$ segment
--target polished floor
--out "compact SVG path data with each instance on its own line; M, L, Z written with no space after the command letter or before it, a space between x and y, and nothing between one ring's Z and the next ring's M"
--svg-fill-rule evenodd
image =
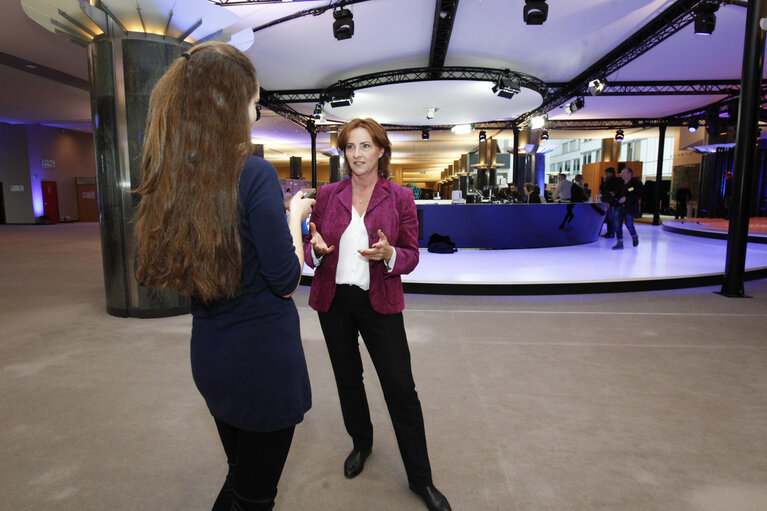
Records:
M767 497L767 280L746 282L747 298L724 298L716 287L633 293L544 296L459 296L407 295L405 317L417 386L423 405L435 482L458 511L580 511L585 510L762 511ZM226 463L212 421L190 377L188 342L191 323L189 316L142 320L106 316L97 225L71 224L54 226L0 226L0 509L19 511L209 510L224 476ZM373 454L358 479L345 480L340 466L351 445L344 431L331 370L315 313L307 305L307 290L303 287L296 296L315 403L298 430L281 482L276 511L417 511L425 509L407 484L377 380L367 355L363 355L376 437ZM619 255L595 249L594 258L571 261L564 250L554 265L578 272L592 272L606 254L625 265L640 258L628 249ZM538 264L536 252L522 263Z
M596 242L582 245L534 249L490 250L467 249L451 254L435 254L421 249L419 265L413 272L402 277L406 290L454 294L535 294L588 293L598 291L623 291L670 288L691 287L691 283L711 285L724 273L727 244L726 239L712 239L665 231L662 227L636 223L640 244L633 248L630 236L624 232L624 250L611 250L617 240L600 237ZM767 267L767 244L749 243L746 254L746 271L764 271ZM312 270L305 266L305 275L312 275Z

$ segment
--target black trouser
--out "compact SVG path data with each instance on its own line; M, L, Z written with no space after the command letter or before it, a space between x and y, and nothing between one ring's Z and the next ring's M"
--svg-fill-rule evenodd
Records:
M677 205L675 215L675 219L678 218L686 218L687 214L687 202L685 202L677 201Z
M372 309L367 292L355 286L337 285L334 299L328 312L318 314L333 368L345 426L353 441L354 449L360 451L373 447L373 429L363 381L363 370L358 341L358 332L362 337L378 375L389 412L409 482L415 486L421 487L432 483L421 405L416 392L412 372L409 352L402 314L380 314Z
M292 440L295 426L273 432L256 432L246 431L216 420L216 424L227 458L229 470L224 484L213 507L213 511L269 511L273 509L278 484Z

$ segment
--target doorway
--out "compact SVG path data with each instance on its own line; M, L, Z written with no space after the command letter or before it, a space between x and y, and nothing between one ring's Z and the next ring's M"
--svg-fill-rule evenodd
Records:
M55 181L48 181L44 180L41 181L44 212L44 219L45 223L57 224L59 221L59 210L57 190L57 186Z
M76 187L78 210L79 221L84 222L98 222L99 218L97 199L97 194L96 185L93 178L76 178Z
M3 182L0 181L0 224L6 224L6 219L4 201L3 186Z

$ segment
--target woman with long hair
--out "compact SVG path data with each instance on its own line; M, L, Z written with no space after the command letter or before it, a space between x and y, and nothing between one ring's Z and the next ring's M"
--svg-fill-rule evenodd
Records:
M410 273L418 263L418 220L412 191L387 180L391 155L391 144L384 128L373 119L354 119L345 125L338 134L338 147L343 148L350 178L323 186L319 191L310 224L310 234L304 242L306 261L316 267L308 304L318 312L337 385L345 427L353 442L353 449L344 462L344 475L351 479L362 472L373 445L373 430L364 385L358 339L361 335L377 371L406 471L410 489L421 497L430 511L450 511L450 504L433 483L427 448L422 410L415 388L403 319L404 297L400 275Z
M136 191L141 197L135 221L137 242L137 278L142 285L166 289L191 297L192 331L190 347L193 378L215 421L228 463L228 474L212 510L273 510L278 482L292 441L294 429L311 405L311 391L300 337L298 313L291 297L298 286L304 259L301 238L301 223L315 203L298 192L292 200L287 224L280 185L274 167L263 159L251 156L250 130L258 116L258 83L254 67L244 54L228 44L210 42L194 47L174 62L152 91L144 140L141 183Z

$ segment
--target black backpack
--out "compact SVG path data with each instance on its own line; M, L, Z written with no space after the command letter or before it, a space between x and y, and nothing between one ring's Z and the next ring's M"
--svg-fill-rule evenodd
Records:
M453 253L457 251L456 245L449 237L435 233L430 236L428 246L428 251L434 253Z

